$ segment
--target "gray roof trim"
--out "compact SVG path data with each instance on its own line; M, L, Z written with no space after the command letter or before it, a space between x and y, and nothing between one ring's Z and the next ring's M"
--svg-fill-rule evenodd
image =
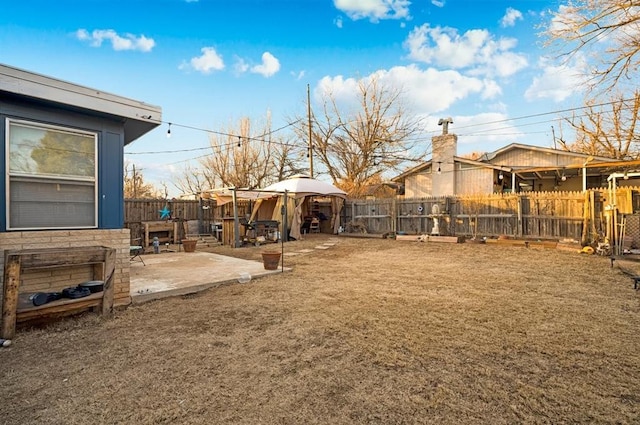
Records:
M454 163L463 163L476 166L480 168L484 168L509 171L512 167L496 165L491 163L478 161L456 156L454 156ZM431 165L433 160L428 160L428 161L413 167L404 172L397 176L392 178L391 181L394 182L400 181L408 176L421 171L428 169Z
M402 180L408 176L421 171L428 168L431 164L431 160L428 160L407 170L400 174L390 179L390 181L395 182L401 181Z
M540 152L576 157L585 159L591 157L595 160L604 161L611 161L613 158L598 156L594 156L587 154L575 152L559 150L557 149L516 143L512 143L492 152L486 153L480 157L480 160L489 161L493 160L497 155L516 149L521 149Z
M485 168L497 170L502 170L507 171L511 170L511 167L507 166L496 165L491 163L483 162L466 158L454 156L454 162L464 163L465 164L477 166L479 168Z
M54 104L66 105L81 109L123 118L125 119L125 143L131 142L161 124L162 120L162 109L158 106L153 105L94 89L24 70L0 64L0 92L5 92L20 96L37 99Z

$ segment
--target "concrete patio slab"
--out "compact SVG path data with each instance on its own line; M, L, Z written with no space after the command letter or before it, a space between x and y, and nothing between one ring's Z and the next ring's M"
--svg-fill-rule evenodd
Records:
M133 303L140 303L172 296L183 295L197 292L226 283L237 282L241 275L249 274L252 279L271 274L281 273L283 269L273 270L265 270L262 262L247 260L205 252L164 252L160 254L143 255L144 263L136 261L132 262L130 268L130 291ZM292 270L285 266L284 271Z

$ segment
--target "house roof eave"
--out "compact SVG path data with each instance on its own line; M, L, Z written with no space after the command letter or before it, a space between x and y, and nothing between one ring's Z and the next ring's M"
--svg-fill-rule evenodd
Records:
M57 79L28 71L0 64L0 91L20 97L34 99L42 102L124 119L125 144L129 143L162 124L162 109L157 106Z
M485 160L489 161L493 160L496 156L514 149L523 149L533 151L569 156L585 159L592 158L592 160L603 161L609 161L614 160L614 158L590 155L583 153L560 150L552 148L530 145L519 143L512 143L492 152L486 153L481 157Z
M432 162L431 160L428 160L405 171L397 176L390 179L391 182L399 182L405 179L406 177L426 169L431 166Z

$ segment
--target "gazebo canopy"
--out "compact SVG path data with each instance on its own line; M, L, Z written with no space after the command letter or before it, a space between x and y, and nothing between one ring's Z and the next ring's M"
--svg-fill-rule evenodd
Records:
M328 196L333 196L346 199L346 192L328 183L317 180L303 174L299 174L292 177L270 185L262 189L239 189L230 188L220 189L212 191L218 205L223 205L232 201L233 191L235 190L237 199L256 200L265 199L283 195L286 192L293 198L297 199L315 195Z
M300 174L268 186L260 190L260 192L272 193L276 193L280 194L286 191L296 198L302 198L308 196L318 195L331 196L335 196L346 199L346 192L328 183L314 179L306 175Z

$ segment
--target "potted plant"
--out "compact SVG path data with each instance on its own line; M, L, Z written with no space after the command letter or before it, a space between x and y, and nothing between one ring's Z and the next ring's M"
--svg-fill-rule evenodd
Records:
M262 253L263 265L266 270L277 270L280 262L281 256L281 252L277 251L266 251Z
M185 252L195 252L197 241L196 239L184 239L181 241Z

